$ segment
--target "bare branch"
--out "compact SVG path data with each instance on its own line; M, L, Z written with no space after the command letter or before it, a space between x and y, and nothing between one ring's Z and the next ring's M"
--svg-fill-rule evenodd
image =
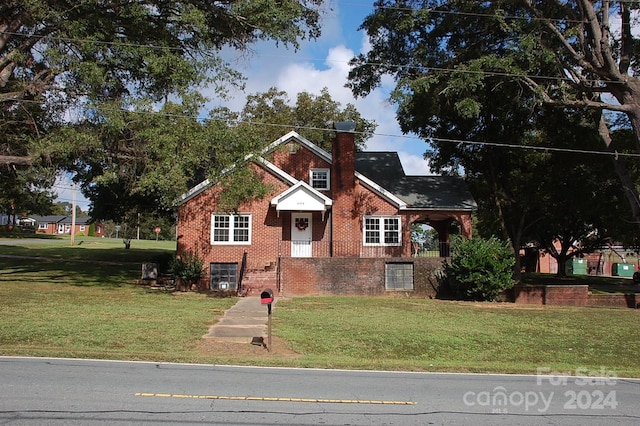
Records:
M26 156L23 157L19 156L10 156L0 155L0 164L7 165L14 165L29 166L33 164L33 158Z

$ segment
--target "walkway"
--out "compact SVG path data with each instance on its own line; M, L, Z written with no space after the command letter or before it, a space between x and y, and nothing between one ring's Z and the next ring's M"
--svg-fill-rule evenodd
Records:
M210 327L209 332L204 338L233 343L250 343L254 337L266 337L266 326L268 317L267 306L260 304L260 297L245 297L239 299L237 303L225 312L223 317L215 324Z

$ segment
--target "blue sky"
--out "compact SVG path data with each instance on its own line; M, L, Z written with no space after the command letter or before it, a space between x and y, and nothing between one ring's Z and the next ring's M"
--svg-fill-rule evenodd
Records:
M367 142L367 151L393 151L398 152L406 174L429 174L427 163L422 157L426 149L426 143L415 138L403 137L395 118L395 109L386 99L393 86L391 79L383 79L383 86L365 98L355 99L345 86L349 69L348 60L367 49L367 40L363 31L357 31L365 17L373 11L373 2L362 0L332 0L322 19L322 36L317 40L303 43L298 51L277 47L272 43L263 42L253 46L251 54L229 54L238 70L247 78L245 92L234 92L228 101L219 100L205 90L204 94L212 98L206 106L210 109L220 106L227 106L236 112L243 107L247 95L266 91L271 87L286 91L294 103L298 92L306 91L317 95L326 86L333 98L344 106L352 102L364 117L377 122L376 136ZM60 201L71 201L71 186L68 180L62 180L56 186ZM78 193L78 203L84 211L88 208L88 202Z
M426 149L426 144L418 139L403 137L395 119L395 109L387 100L388 93L394 86L390 78L383 79L383 86L363 99L354 99L350 90L344 87L349 69L348 62L356 55L366 50L368 44L364 32L358 29L365 17L373 11L373 1L357 0L333 0L330 4L330 8L322 18L322 36L317 40L303 43L299 51L288 50L283 47L277 47L272 43L261 43L255 46L253 55L235 55L241 59L233 62L247 79L245 91L241 93L235 93L233 99L228 102L214 99L209 104L210 108L223 105L229 106L233 110L240 110L244 104L246 95L265 91L272 87L286 91L294 103L298 92L306 91L318 95L323 88L327 87L333 99L340 102L343 107L352 102L364 117L378 122L377 135L367 142L367 151L395 151L399 153L406 174L429 174L427 163L422 157Z

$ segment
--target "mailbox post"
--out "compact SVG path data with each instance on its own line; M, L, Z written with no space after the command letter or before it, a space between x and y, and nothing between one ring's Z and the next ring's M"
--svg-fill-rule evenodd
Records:
M271 321L272 303L274 299L273 292L271 289L268 288L261 292L261 304L267 304L268 319L267 323L268 333L267 331L268 337L267 350L270 351L272 341L271 340Z

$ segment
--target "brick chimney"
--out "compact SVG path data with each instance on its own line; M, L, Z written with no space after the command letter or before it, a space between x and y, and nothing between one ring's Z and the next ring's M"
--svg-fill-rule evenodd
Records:
M358 257L362 236L360 221L354 219L355 164L355 122L337 122L333 125L337 133L332 145L331 192L333 203L331 217L332 227L331 234L333 255L340 257Z
M332 158L333 164L331 172L331 186L333 197L338 197L343 194L348 193L353 191L355 187L355 122L335 122L333 125L336 132L336 137L333 142L332 147Z

